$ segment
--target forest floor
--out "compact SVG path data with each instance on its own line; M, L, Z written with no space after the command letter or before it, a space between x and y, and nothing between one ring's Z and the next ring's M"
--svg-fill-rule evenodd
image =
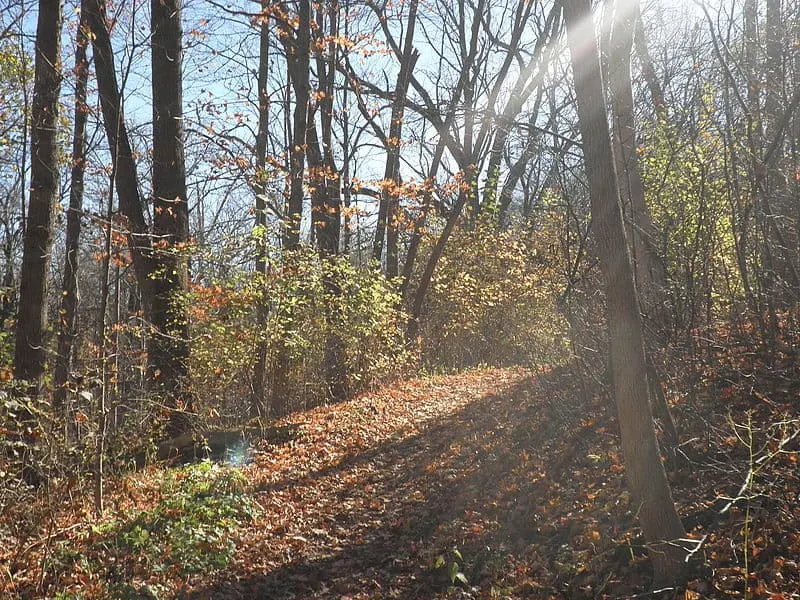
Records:
M101 522L91 516L91 501L56 490L40 522L23 539L0 527L0 597L105 597L242 599L605 598L651 597L710 598L800 598L800 470L797 465L798 391L787 389L779 401L760 394L734 394L728 386L691 398L670 398L681 428L683 467L670 475L674 498L689 531L686 543L693 548L690 582L685 589L650 595L648 562L626 490L614 408L606 396L585 392L568 370L536 374L521 370L484 369L451 376L436 376L397 382L338 405L317 408L285 419L297 432L292 441L259 450L240 469L244 476L235 492L251 504L247 517L208 542L210 552L223 538L231 560L188 574L175 547L159 562L145 552L147 540L131 538L132 527L114 543L107 532L163 502L165 469L155 466L108 482L106 515ZM174 505L161 513L159 528L171 528L169 517L180 510ZM32 507L16 507L6 518L19 518ZM727 511L728 499L740 497Z

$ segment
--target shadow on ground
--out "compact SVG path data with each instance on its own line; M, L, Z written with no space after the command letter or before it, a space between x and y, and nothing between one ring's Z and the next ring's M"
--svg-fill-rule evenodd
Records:
M294 480L284 480L256 492L260 499L279 493L292 493L301 503L308 493L313 497L313 514L304 516L297 543L250 572L223 571L209 587L184 592L180 597L196 599L387 598L477 597L513 591L514 597L591 597L616 585L611 576L601 579L609 560L619 561L620 536L630 529L632 520L627 508L620 473L608 468L614 461L614 437L607 404L591 404L572 387L568 374L558 372L524 380L501 394L480 397L460 411L432 420L417 434L360 452L335 466ZM455 561L470 584L456 591L446 571ZM600 485L583 486L583 468L608 470ZM633 557L635 553L629 544L624 550ZM440 557L445 567L434 568ZM642 582L639 574L632 585Z

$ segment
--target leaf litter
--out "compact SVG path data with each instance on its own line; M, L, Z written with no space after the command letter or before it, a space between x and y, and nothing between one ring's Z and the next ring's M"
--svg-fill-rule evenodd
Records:
M191 599L545 598L624 598L647 592L650 582L645 551L626 489L613 403L601 392L586 398L569 369L536 374L525 370L482 369L456 375L419 378L395 383L345 402L292 415L278 424L294 426L299 433L290 443L260 449L242 470L246 484L242 492L255 504L254 518L230 533L237 550L225 569L194 574L138 570L133 588L161 590L158 596ZM685 589L660 595L693 599L722 597L799 598L800 505L794 413L790 404L710 394L690 405L676 397L672 404L682 428L684 466L670 475L676 502L693 540L692 577ZM2 597L51 597L54 591L79 597L108 597L106 581L78 560L70 572L48 570L47 554L56 545L69 547L75 555L102 560L87 498L65 497L25 548L9 537L0 553ZM165 469L154 467L109 482L109 518L151 508L158 500ZM730 423L744 423L747 414L759 440L760 455L749 462ZM750 468L757 465L750 486L741 487Z

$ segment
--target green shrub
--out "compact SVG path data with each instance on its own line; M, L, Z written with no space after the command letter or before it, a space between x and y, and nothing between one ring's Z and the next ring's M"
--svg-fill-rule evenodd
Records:
M141 512L129 519L119 520L98 528L95 546L114 557L114 563L123 565L131 576L136 570L136 565L145 565L150 572L166 572L178 570L182 573L206 572L224 568L230 562L236 547L231 535L240 522L253 518L255 509L251 499L244 494L245 479L239 470L205 462L168 473L163 487L160 500L152 509Z

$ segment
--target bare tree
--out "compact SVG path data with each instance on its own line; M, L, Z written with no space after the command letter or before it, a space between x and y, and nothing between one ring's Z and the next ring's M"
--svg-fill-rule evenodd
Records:
M86 162L86 126L88 114L86 99L89 65L87 55L87 47L89 43L88 30L87 11L82 9L76 35L77 39L75 55L75 98L72 146L72 165L70 179L70 196L67 217L66 243L62 286L59 339L54 376L54 386L53 407L55 414L61 414L65 407L68 390L67 385L72 362L73 347L77 334L78 277L79 269L79 248Z
M181 410L191 408L191 400L187 394L188 363L189 353L187 308L182 296L187 290L188 278L186 253L189 237L188 204L184 155L182 45L181 0L151 0L151 40L153 119L153 173L152 182L154 253L158 267L153 287L151 322L154 327L148 349L151 379L156 389L164 393L171 410L170 432L176 435L189 429Z
M567 0L563 7L574 77L579 126L582 138L592 209L592 216L598 254L605 277L613 379L629 489L648 545L656 586L679 583L682 579L685 553L675 542L686 534L675 508L658 449L648 397L647 374L642 324L631 262L627 247L607 120L599 55L589 0Z

